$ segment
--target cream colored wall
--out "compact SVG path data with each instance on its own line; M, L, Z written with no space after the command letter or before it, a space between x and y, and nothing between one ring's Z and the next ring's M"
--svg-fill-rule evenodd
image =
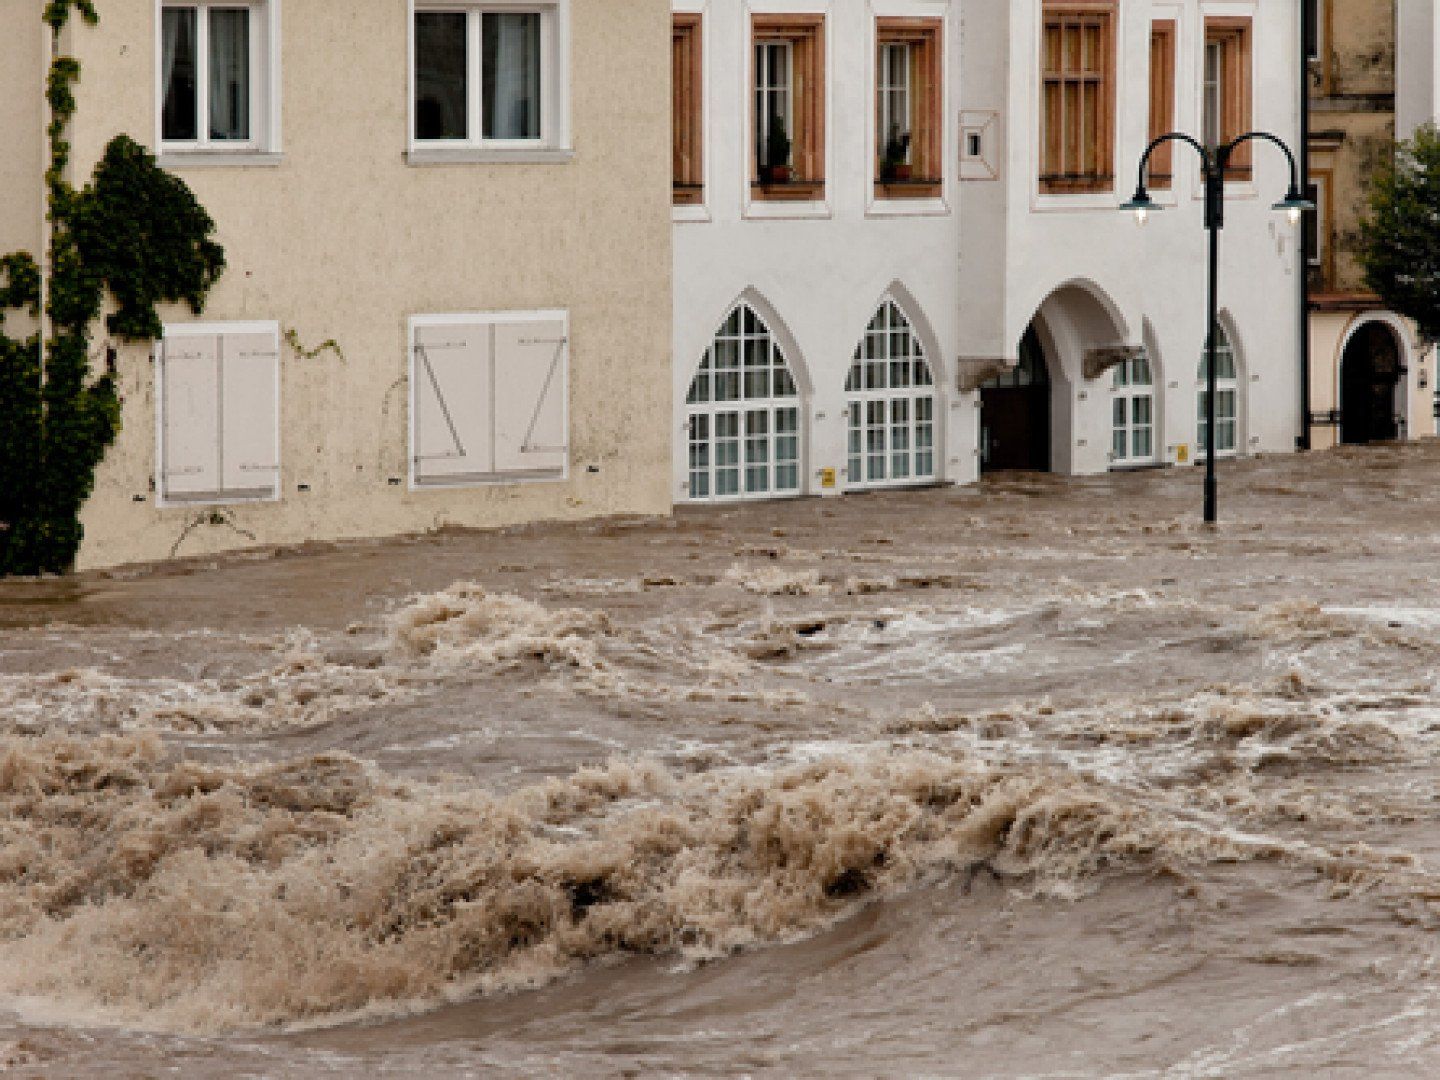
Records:
M23 249L37 255L41 236L43 153L43 115L41 110L48 46L38 4L0 3L0 109L0 135L4 148L0 155L0 255ZM12 315L11 332L19 333L26 329L21 316Z
M334 337L346 356L305 359L282 345L282 500L224 508L221 522L192 525L209 511L155 507L154 368L146 348L123 350L121 372L125 429L99 472L96 493L85 512L84 567L269 544L630 512L665 514L670 508L670 224L669 9L665 0L572 0L571 91L574 158L567 163L407 166L407 6L404 0L283 0L283 164L276 168L192 167L177 170L215 217L230 265L203 318L218 320L276 320L309 347ZM413 492L407 486L407 317L415 313L567 308L571 319L571 473L566 482ZM112 134L125 130L147 145L154 140L155 0L104 0L100 28L76 30L76 49L85 66L75 140L77 161L87 170Z

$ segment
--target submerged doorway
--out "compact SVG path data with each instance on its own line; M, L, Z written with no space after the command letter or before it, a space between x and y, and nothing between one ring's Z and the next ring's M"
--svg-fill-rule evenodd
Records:
M1354 333L1344 350L1341 363L1341 437L1344 444L1358 444L1395 440L1399 434L1396 393L1401 374L1400 349L1394 332L1381 322L1370 322Z
M981 390L981 430L982 472L1027 470L1047 473L1051 468L1051 433L1050 429L1051 385L1047 366L1037 331L1033 323L1020 342L1018 366L982 384Z

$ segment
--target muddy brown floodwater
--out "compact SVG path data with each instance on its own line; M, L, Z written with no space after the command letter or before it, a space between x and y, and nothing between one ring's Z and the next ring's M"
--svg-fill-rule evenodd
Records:
M1239 462L1222 469L1222 528L1200 527L1197 469L1071 480L1019 475L956 488L680 512L673 521L616 521L348 545L0 586L0 1073L52 1077L494 1076L499 1075L1408 1076L1440 1074L1440 443Z

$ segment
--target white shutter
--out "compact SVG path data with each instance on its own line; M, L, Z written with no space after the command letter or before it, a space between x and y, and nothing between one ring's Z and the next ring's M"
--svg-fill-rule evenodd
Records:
M414 479L417 484L462 483L494 473L491 371L491 327L478 324L417 325L414 330L411 375L412 386Z
M568 345L564 321L499 322L495 327L495 470L500 474L563 475L568 461Z
M165 338L160 353L161 420L159 486L162 499L199 501L214 497L220 488L219 451L218 336L185 334Z
M279 493L279 466L277 444L278 416L277 380L279 360L278 333L262 331L225 334L220 340L220 476L225 498L276 498Z

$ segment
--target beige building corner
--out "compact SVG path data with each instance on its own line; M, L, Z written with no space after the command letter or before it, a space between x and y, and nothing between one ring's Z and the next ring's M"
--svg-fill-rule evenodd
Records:
M1311 121L1309 142L1311 193L1318 208L1308 250L1311 293L1311 379L1312 445L1319 450L1336 445L1434 436L1436 429L1434 413L1435 351L1418 340L1412 323L1389 311L1367 288L1355 252L1355 233L1365 209L1369 179L1379 161L1392 152L1395 139L1411 135L1397 126L1397 90L1409 74L1397 62L1398 0L1315 0L1317 33L1310 50Z
M165 341L118 350L124 428L97 474L96 492L85 509L81 569L268 545L616 514L670 512L670 253L668 7L662 0L560 0L504 7L411 0L250 0L243 7L136 0L104 0L99 27L73 27L65 44L84 64L73 136L78 183L118 132L161 150L161 163L188 183L215 219L229 265L203 315L167 310ZM7 7L0 20L9 40L33 40L33 54L0 73L0 130L24 133L0 167L8 198L0 204L0 238L8 247L33 243L39 228L41 27L37 13Z

